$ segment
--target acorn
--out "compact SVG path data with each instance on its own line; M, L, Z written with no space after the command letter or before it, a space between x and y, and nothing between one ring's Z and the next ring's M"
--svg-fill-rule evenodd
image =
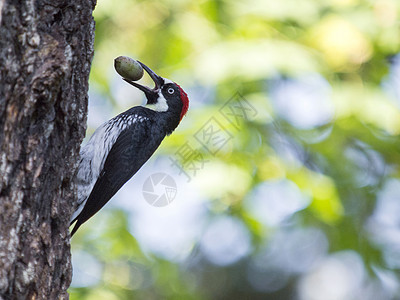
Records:
M142 67L139 62L129 57L125 56L120 56L114 59L114 67L117 73L124 78L134 81L140 80L143 76L144 72Z

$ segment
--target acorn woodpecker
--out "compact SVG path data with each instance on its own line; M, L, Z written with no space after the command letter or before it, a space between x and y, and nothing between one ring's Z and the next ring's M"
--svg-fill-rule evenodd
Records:
M188 110L189 102L187 95L179 85L165 78L160 77L144 64L139 62L155 83L155 87L151 88L141 85L127 78L123 78L126 82L143 91L147 99L147 107L135 106L104 123L94 132L87 144L82 147L80 153L80 161L77 176L77 190L78 200L76 209L71 218L71 225L76 221L71 236L76 232L79 227L103 207L113 196L142 166L152 155L159 146L165 136L170 135L178 125Z

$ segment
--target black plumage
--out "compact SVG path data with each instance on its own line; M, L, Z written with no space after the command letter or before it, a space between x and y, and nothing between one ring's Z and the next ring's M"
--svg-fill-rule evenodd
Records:
M149 104L156 105L152 109L140 106L134 107L121 114L104 124L94 133L95 137L90 139L82 152L82 157L78 173L79 193L78 206L71 224L76 223L71 233L72 236L79 227L102 208L115 194L143 165L154 153L166 135L170 135L178 125L188 108L188 99L186 94L177 84L158 76L146 66L142 64L156 83L155 88L151 89L126 80L133 85L144 91ZM98 166L93 163L96 161L104 162ZM92 178L92 174L98 173L98 177ZM108 152L107 145L112 145ZM92 187L90 191L86 189ZM99 157L104 159L95 159Z

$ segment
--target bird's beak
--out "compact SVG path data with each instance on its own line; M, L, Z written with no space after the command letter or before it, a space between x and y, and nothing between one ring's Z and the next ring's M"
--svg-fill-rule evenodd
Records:
M155 84L155 88L150 88L146 86L141 85L135 82L125 78L123 78L125 81L139 89L145 93L147 100L147 104L153 104L157 103L158 93L164 83L164 79L163 78L159 76L148 67L144 64L139 61L138 62L144 69L149 75L151 77Z

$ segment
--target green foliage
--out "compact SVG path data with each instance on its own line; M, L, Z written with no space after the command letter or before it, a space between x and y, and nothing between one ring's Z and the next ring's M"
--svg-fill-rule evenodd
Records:
M163 143L157 157L176 157L177 150L187 141L206 162L192 177L187 189L197 191L182 200L190 202L199 195L205 199L204 210L195 240L188 246L183 259L167 257L146 248L134 236L128 213L119 209L106 210L85 225L72 241L73 254L84 253L94 259L99 270L93 283L75 283L70 290L72 299L295 299L295 294L301 299L398 299L400 287L398 277L400 244L392 236L400 233L400 190L390 192L400 186L400 120L399 99L390 90L396 89L399 97L400 74L390 73L390 59L400 51L400 2L393 0L336 0L332 1L314 0L189 1L185 0L152 1L100 0L95 11L96 27L95 54L91 76L91 89L113 102L117 112L131 105L116 99L114 57L128 55L145 63L158 73L179 83L189 93L191 107L176 132ZM219 237L207 246L206 241L216 233L211 229L223 218L231 219L225 237L237 232L247 232L250 244L239 259L225 264L211 259L207 247L218 247ZM212 154L199 144L196 135L212 117L233 137L226 146ZM235 125L223 113L230 98L249 105L248 116ZM188 164L197 162L193 155L187 162L181 156L180 163L189 172ZM343 275L352 286L340 281L334 274ZM136 190L135 201L141 201L141 190ZM286 211L291 204L297 206L290 213ZM271 215L263 207L270 205ZM336 291L327 287L336 283ZM322 274L331 280L324 283ZM173 177L186 179L181 173ZM173 248L184 247L177 243Z

